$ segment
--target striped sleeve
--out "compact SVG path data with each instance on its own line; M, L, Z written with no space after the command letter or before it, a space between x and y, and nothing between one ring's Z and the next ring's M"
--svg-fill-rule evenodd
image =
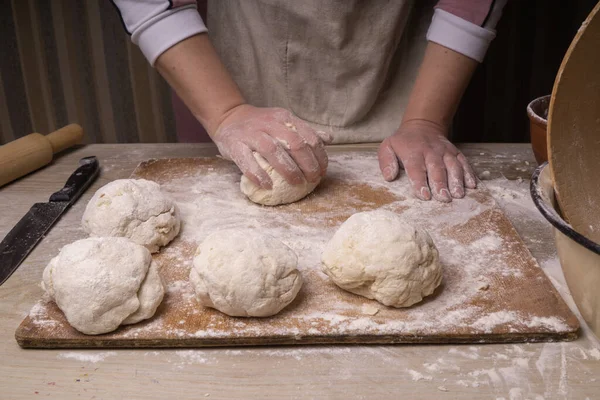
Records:
M144 55L152 65L162 53L179 42L196 34L208 31L198 12L196 2L187 0L111 0L117 9L127 33L131 35L132 42L139 46Z
M440 0L436 5L433 18L427 34L427 40L437 43L460 53L479 62L483 61L488 48L496 33L495 29L507 0Z

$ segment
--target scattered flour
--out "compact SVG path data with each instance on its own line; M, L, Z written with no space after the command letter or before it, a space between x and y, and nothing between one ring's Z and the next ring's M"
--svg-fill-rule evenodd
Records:
M414 370L410 369L407 370L407 371L413 381L430 381L434 378L430 377L432 376L424 375Z
M513 311L500 311L490 314L486 315L476 320L473 324L473 326L486 332L491 332L494 327L505 324L512 323L518 319L517 313Z
M408 333L471 326L476 318L481 318L479 305L471 305L474 298L493 296L497 289L485 278L494 272L508 278L521 276L520 268L508 262L507 245L498 232L486 228L474 238L461 238L451 233L483 212L489 212L494 206L494 202L470 196L462 200L447 204L420 201L411 197L408 179L401 179L390 184L381 179L375 155L353 154L332 154L327 178L353 183L370 182L371 190L381 191L381 196L391 196L391 203L382 207L397 210L409 221L427 228L440 251L441 259L445 269L443 288L433 301L425 302L405 311L402 318L392 317L391 311L385 307L377 311L364 307L358 309L358 317L347 313L356 307L344 299L326 303L328 307L307 307L309 312L296 311L296 316L310 326L294 334L325 334ZM312 278L328 283L328 279L320 270L320 256L325 244L343 220L336 220L342 210L336 207L337 199L326 193L322 195L328 206L308 214L296 203L279 209L252 205L238 189L239 171L233 168L174 177L164 182L162 188L177 200L184 223L181 234L181 239L198 244L217 227L224 229L240 226L259 229L280 239L298 254L298 268L304 274L312 271ZM224 337L224 332L210 325L204 329L189 333L178 327L172 328L171 334L183 337ZM480 320L476 326L487 333L499 323L510 323L523 326L527 318L512 312L512 321ZM356 194L356 188L345 192L354 208L350 213L372 209L374 204ZM168 292L177 295L178 290L188 301L193 301L193 295L184 281L168 284ZM234 334L260 334L262 327L243 323L234 327ZM270 327L269 334L290 334L289 328L281 332ZM171 257L181 258L173 247L166 249ZM552 328L542 324L539 328L548 329ZM312 194L305 201L310 201Z
M474 360L476 360L480 358L478 351L478 350L473 351L472 349L468 352L460 350L456 347L452 347L448 352L450 354L457 355Z
M208 358L205 355L205 351L191 350L178 350L174 352L181 360L185 364L205 364L208 362Z
M531 320L525 321L525 325L529 327L547 327L551 329L559 331L567 328L566 324L562 321L559 320L555 317L539 317L535 316Z
M375 152L348 154L331 154L327 180L347 182L339 188L343 194L326 190L327 179L321 186L322 193L309 195L303 202L277 208L256 206L239 191L240 172L231 164L200 172L194 168L161 177L161 187L177 201L183 222L179 240L194 248L216 229L239 228L256 228L283 241L298 254L298 268L306 279L304 299L287 324L275 325L243 320L227 323L227 330L217 317L211 318L198 329L191 330L185 322L204 312L196 303L193 291L186 279L192 261L184 247L175 243L165 248L160 255L176 261L172 270L179 278L166 282L165 305L182 304L187 313L170 322L160 315L146 323L126 330L122 336L139 338L152 331L160 331L177 338L218 338L227 336L262 335L286 336L387 334L412 336L431 333L464 332L474 327L484 334L499 329L564 330L568 328L562 321L538 318L534 315L522 315L501 297L502 280L522 277L522 267L514 263L526 261L529 254L523 253L516 262L511 251L515 243L507 242L492 222L494 213L501 213L495 207L495 202L471 190L465 199L446 204L433 201L423 202L412 197L409 181L404 177L391 183L385 182L381 177ZM432 298L402 311L380 306L375 310L356 302L348 295L331 298L318 293L331 281L321 272L320 259L323 248L343 220L355 212L373 209L377 204L370 198L373 194L386 200L381 208L394 210L411 223L423 226L431 235L440 252L440 260L444 267L443 283ZM42 307L35 314L36 323L52 324ZM522 186L515 186L511 201L523 196ZM340 194L349 197L344 207L338 206ZM490 180L485 185L493 194L496 180ZM484 315L482 305L486 303L494 306ZM312 202L313 209L308 213L304 207ZM321 196L318 204L313 199L315 195ZM491 217L475 219L485 213Z
M269 349L267 350L262 350L260 354L266 355L270 357L287 358L292 358L296 360L301 360L307 357L334 356L352 355L353 349L349 347L321 346L316 347L298 348L291 349L285 348L274 350Z
M87 362L96 363L104 360L109 357L118 355L113 351L108 352L62 352L57 355L57 359L70 359L82 362Z

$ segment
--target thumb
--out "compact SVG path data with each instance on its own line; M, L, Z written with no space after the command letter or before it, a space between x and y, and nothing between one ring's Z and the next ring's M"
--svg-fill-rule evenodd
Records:
M325 145L331 144L333 141L333 136L329 133L326 132L322 130L317 130L319 131L315 131L315 133L321 140Z

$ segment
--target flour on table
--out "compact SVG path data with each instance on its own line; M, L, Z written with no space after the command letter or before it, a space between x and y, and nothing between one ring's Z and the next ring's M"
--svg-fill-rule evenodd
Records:
M106 358L117 355L117 353L113 351L106 352L62 352L58 354L57 359L68 359L83 362L97 363L105 360Z

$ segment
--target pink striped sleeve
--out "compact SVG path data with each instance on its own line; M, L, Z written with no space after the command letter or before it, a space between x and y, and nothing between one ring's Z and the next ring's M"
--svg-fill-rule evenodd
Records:
M435 8L443 10L454 15L481 27L491 10L494 0L441 0L437 4Z
M434 16L427 35L428 40L449 48L478 61L482 61L491 42L495 37L495 29L507 0L439 0L435 8Z

